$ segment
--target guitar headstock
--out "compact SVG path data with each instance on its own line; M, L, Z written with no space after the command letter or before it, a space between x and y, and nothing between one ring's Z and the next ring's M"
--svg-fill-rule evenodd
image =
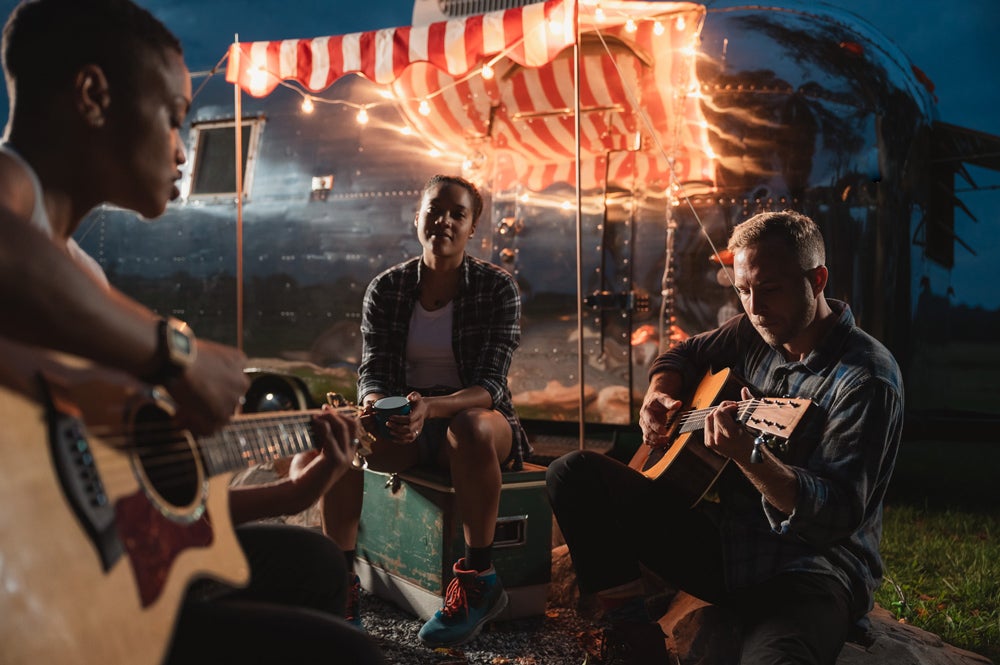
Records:
M741 402L739 416L739 420L749 428L759 433L758 439L770 448L784 453L787 448L787 441L807 412L813 400L801 398L758 398Z

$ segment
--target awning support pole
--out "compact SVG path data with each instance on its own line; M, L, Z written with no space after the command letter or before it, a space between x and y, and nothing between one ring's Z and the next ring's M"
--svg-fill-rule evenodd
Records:
M582 245L583 234L582 223L582 177L581 154L581 106L580 83L580 49L579 8L578 4L574 8L574 65L573 69L574 87L575 174L576 210L576 281L577 303L577 343L579 390L579 449L583 450L585 446L585 378L583 311L583 291L582 272L583 268Z
M236 346L239 350L243 351L243 208L242 139L242 116L241 89L238 80L234 84L235 161L236 215ZM240 53L238 32L234 37L233 57L236 58L236 71L240 71Z

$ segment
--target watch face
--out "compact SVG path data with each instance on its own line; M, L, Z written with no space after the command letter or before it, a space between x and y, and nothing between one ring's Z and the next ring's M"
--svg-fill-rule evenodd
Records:
M191 355L192 349L192 339L180 331L175 329L170 329L171 339L171 344L177 354L187 356Z

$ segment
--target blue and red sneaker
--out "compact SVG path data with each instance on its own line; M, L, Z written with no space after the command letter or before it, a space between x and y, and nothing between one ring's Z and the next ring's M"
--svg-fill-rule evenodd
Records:
M482 572L462 569L466 561L462 557L453 567L454 577L446 589L444 605L419 631L418 636L422 643L432 648L460 645L473 639L487 622L496 617L507 608L508 598L494 568Z

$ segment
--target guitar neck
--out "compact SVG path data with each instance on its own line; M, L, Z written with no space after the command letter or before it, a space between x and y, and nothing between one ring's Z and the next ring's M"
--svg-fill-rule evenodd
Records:
M707 408L691 410L680 415L679 426L679 433L685 433L697 431L704 429L707 416L714 410L715 406ZM749 415L756 406L761 403L760 400L751 399L737 402L737 420L745 423Z
M787 437L796 426L811 402L807 399L795 398L756 398L737 402L737 411L736 420L755 430L781 436ZM681 434L704 429L706 417L716 406L691 410L679 416L678 430Z
M231 423L213 435L197 438L207 472L210 476L247 468L314 449L316 445L311 423L312 417L320 411L294 411L275 414L251 414L236 416Z

